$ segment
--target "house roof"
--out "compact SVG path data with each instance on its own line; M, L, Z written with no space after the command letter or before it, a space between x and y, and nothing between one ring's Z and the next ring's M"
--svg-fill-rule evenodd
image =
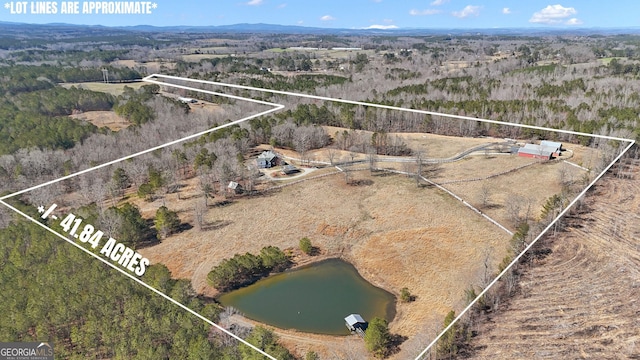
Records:
M346 323L351 326L352 326L358 323L366 323L366 321L358 314L351 314L345 318Z
M275 152L268 150L270 151L265 151L258 156L258 159L266 159L267 161L271 161L278 156L274 153Z

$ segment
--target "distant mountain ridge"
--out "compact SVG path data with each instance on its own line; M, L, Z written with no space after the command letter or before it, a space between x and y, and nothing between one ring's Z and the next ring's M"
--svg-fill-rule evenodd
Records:
M243 23L227 25L197 26L184 25L176 26L160 26L146 25L124 26L81 25L61 23L39 24L32 24L0 21L0 30L16 30L27 27L44 29L45 28L78 28L113 29L146 32L173 32L196 33L239 33L276 34L309 34L342 35L387 35L394 36L455 35L510 35L529 36L552 35L583 35L640 34L640 27L616 28L555 28L551 27L529 28L481 28L477 29L467 28L405 28L383 29L353 28L355 29L308 27L304 26L256 23Z

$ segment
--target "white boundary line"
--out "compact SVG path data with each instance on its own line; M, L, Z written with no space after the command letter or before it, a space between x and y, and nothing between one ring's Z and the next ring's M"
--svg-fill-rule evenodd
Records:
M624 142L629 142L628 146L569 204L519 255L462 311L415 359L418 360L423 357L435 343L490 289L548 230L607 172L635 143L635 140L594 134L590 134L566 130L552 129L543 127L521 124L514 124L493 120L476 118L465 116L445 114L436 112L413 109L409 109L392 106L368 103L356 101L339 99L313 95L302 94L276 90L263 89L247 86L193 79L157 74L153 74L143 79L143 81L148 81L168 86L179 86L172 84L149 80L154 77L185 81L191 81L204 84L208 84L241 89L250 90L322 100L374 107L392 110L406 111L410 112L457 119L476 121L494 124L533 129L547 131L619 141Z
M391 110L395 110L462 120L475 121L506 126L510 126L575 135L627 142L630 143L588 186L546 227L501 273L421 352L415 359L418 360L468 311L561 217L631 148L635 144L635 140L602 135L590 134L566 130L553 129L530 125L509 123L500 121L414 109L410 109L393 106L377 104L312 95L260 88L195 79L158 74L153 74L141 79L146 82L216 95L241 100L273 106L274 108L192 135L176 140L81 171L4 196L0 198L1 203L29 220L46 229L137 282L215 327L235 338L271 359L277 360L256 347L157 290L93 253L71 240L59 234L50 228L3 201L11 197L74 177L104 167L197 137L258 117L283 109L284 105L248 98L158 81L152 78L163 78L184 81L277 94L357 105L367 106Z
M537 126L511 123L494 120L477 118L466 116L448 114L430 111L397 107L393 106L370 103L313 95L252 87L248 86L232 84L173 76L158 74L152 74L142 79L143 81L152 82L158 84L178 87L179 85L151 80L153 77L193 82L212 85L264 92L327 101L344 103L372 107L416 113L435 116L464 120L468 120L501 125L518 127L539 130L563 133L567 134L594 137L599 138L627 142L632 140L622 138L578 132L567 130L554 129ZM197 89L197 91L205 91L203 90Z
M85 248L79 244L72 240L71 240L26 214L2 200L0 200L0 203L24 217L32 222L64 240L98 260L121 273L136 282L188 312L209 324L224 332L228 335L238 340L257 351L263 355L273 360L278 360L260 349L220 326L189 308L158 290L150 286L138 278L134 276L117 266Z
M95 254L71 240L7 203L4 200L17 195L62 181L132 158L194 138L231 126L283 109L285 105L271 103L263 101L231 95L196 89L192 89L215 95L242 100L248 101L265 105L274 106L274 108L228 123L176 140L142 151L87 169L38 185L4 196L0 198L0 203L41 227L52 233L123 274L138 283L166 299L195 316L236 339L270 359L275 360L279 360L201 315L154 288L148 285L143 281Z
M273 109L268 110L228 123L176 140L145 150L114 160L65 176L22 190L0 197L0 200L4 200L12 197L18 195L46 186L75 177L104 167L154 151L160 149L213 132L218 130L224 128L238 124L248 120L262 116L283 109L283 105L269 103L251 99L252 101L275 106ZM239 98L234 96L223 94L215 94L218 95L228 97Z
M584 196L590 189L631 147L635 144L635 140L626 140L630 141L629 145L580 193L576 197L525 249L517 256L512 261L484 290L480 292L476 298L444 329L440 333L415 359L418 360L422 358L432 346L434 346L441 337L468 311L472 308L479 299L518 261L538 240L542 238L551 227L570 210L572 206Z
M591 170L587 168L582 166L566 160L563 160L563 162L567 164L575 167L588 172Z

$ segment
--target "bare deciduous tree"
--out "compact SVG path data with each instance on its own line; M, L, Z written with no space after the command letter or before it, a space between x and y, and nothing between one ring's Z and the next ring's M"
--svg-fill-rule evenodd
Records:
M512 193L507 196L505 204L508 216L513 225L516 226L523 220L523 216L522 212L526 209L526 200L523 196L516 194Z
M482 208L486 208L490 205L491 189L488 183L484 182L482 186L480 188L478 194L479 203L480 203Z
M372 173L377 170L377 163L378 159L374 149L373 147L369 147L367 153L367 162L369 166L369 171Z
M193 210L194 228L199 231L203 230L204 226L204 217L207 208L206 197L205 197L204 201L195 201L193 206Z
M198 176L199 186L205 201L204 202L206 208L208 205L208 199L213 197L215 193L215 189L214 182L215 184L215 179L211 173L206 173Z
M326 153L330 163L333 167L335 165L335 161L337 156L337 150L332 147L326 149Z
M98 216L98 221L100 225L100 229L104 231L106 235L112 237L116 237L121 225L121 217L112 209L100 209Z

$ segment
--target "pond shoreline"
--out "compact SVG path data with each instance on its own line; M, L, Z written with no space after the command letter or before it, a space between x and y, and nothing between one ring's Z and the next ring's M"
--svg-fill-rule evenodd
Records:
M393 321L397 314L397 296L367 281L353 264L339 257L331 256L322 256L300 263L282 272L270 275L251 285L222 294L217 298L218 302L226 306L232 306L244 314L246 318L284 330L296 330L296 332L338 336L350 335L342 319L352 313L359 313L368 321L375 317L385 318L389 322Z

